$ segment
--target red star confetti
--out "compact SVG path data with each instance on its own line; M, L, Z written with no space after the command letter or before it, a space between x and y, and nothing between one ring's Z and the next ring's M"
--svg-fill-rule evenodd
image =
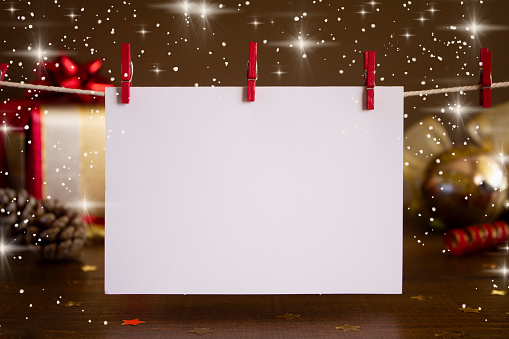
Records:
M432 299L434 297L430 296L419 295L417 296L412 296L411 299L415 299L419 301L423 301Z
M300 319L300 314L295 314L285 313L284 315L280 316L277 317L280 318L284 318L286 320L296 319Z
M345 324L345 325L338 327L335 328L344 332L360 332L359 328L361 327L359 326L352 326Z
M458 308L458 310L463 311L465 312L463 313L479 313L479 309L478 308L464 307L462 308Z
M81 303L83 302L79 302L69 301L63 305L65 305L65 307L74 307L81 306Z
M83 265L85 266L81 266L81 270L84 272L89 272L96 271L97 269L97 267L93 265Z
M139 319L133 319L131 320L121 320L124 322L120 325L128 325L137 326L138 324L145 323L145 321L139 321Z
M188 331L188 333L192 333L196 334L201 335L209 333L214 333L214 331L211 331L211 328L193 328L192 330Z
M492 290L491 293L492 295L496 295L505 296L507 293L507 291L496 290Z
M444 332L441 334L435 334L436 337L449 338L458 338L462 335L460 333L456 333Z

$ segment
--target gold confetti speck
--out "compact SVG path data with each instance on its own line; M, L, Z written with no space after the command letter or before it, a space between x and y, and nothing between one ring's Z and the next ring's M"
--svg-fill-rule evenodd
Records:
M462 335L459 333L444 332L441 334L435 334L436 337L449 338L458 338Z
M81 306L81 304L82 302L69 301L65 303L65 307L74 307Z
M496 295L505 296L507 293L507 291L496 290L492 290L491 293L492 295Z
M79 285L83 282L79 280L67 280L67 285L72 286Z
M286 313L284 315L280 316L277 317L280 318L284 318L286 320L296 319L300 319L300 314L296 314Z
M465 313L479 313L479 309L477 308L466 307L464 308L458 308L458 310L463 311Z
M432 299L434 297L430 296L419 295L417 296L412 296L411 299L415 299L419 301L423 301Z
M353 326L345 324L345 325L338 327L335 328L344 332L360 332L359 328L361 327L359 326Z
M84 272L89 272L96 271L97 269L97 267L93 265L83 265L85 266L81 266L81 270Z
M201 335L209 333L213 333L215 332L210 330L212 329L208 327L206 328L193 328L192 330L188 331L188 333L192 333L196 334Z

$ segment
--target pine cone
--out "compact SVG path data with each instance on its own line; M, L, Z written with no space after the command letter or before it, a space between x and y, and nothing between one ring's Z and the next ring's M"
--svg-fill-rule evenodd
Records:
M64 207L56 200L48 199L44 199L39 202L34 219L28 223L25 239L29 245L35 245L39 250L43 258L51 260L74 259L79 259L86 240L86 226L80 213L73 209Z
M3 238L7 238L10 243L33 246L39 250L44 259L54 260L69 259L79 259L86 240L86 226L80 213L73 209L67 208L62 205L56 200L46 199L39 201L23 189L17 190L6 188L0 188L0 231Z
M30 222L34 220L38 202L33 196L29 195L25 189L17 190L6 188L0 188L0 231L3 232L2 236L9 239L9 241L19 245L26 244L25 239L25 232Z

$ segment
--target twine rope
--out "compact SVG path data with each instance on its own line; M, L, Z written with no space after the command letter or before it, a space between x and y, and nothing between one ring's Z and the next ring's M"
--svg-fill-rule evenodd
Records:
M79 94L97 96L105 96L105 91L98 91L75 89L60 87L18 83L6 81L0 81L0 86L13 87L18 88L50 91L66 93ZM449 93L471 91L479 90L483 87L480 85L475 85L455 87L415 91L410 91L404 92L404 97L408 97ZM491 89L509 87L509 82L498 82L491 85Z
M0 86L12 87L19 88L27 89L42 90L58 92L66 93L79 94L89 95L96 96L105 96L105 91L98 91L64 88L66 87L47 86L30 84L26 84L6 81L0 81Z
M426 95L430 95L446 93L461 92L479 90L483 87L480 83L479 85L464 86L447 88L440 88L428 90L412 91L404 92L404 97L419 96ZM509 87L509 82L499 82L497 83L493 83L491 86L492 89L496 88L500 88Z

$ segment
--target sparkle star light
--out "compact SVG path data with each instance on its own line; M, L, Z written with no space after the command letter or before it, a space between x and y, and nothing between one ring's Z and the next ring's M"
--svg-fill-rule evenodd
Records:
M142 34L142 36L145 36L145 34L150 33L152 32L150 31L145 30L145 28L141 28L140 30L134 32Z
M509 270L508 268L504 266L505 267L503 267L498 270L502 276L503 275L505 277L507 277L509 274Z
M411 37L416 36L412 34L410 34L407 30L407 32L399 36L407 37L405 38L409 39Z
M270 73L275 74L279 76L280 76L287 73L288 72L284 72L280 69L279 69L276 71Z
M69 14L65 15L65 16L69 17L73 20L79 15L76 15L72 10Z
M254 18L254 20L250 22L247 23L250 24L256 27L261 24L265 24L264 23L257 20L257 18Z
M0 255L2 255L2 256L7 254L8 253L10 249L9 250L9 245L5 243L2 241L0 244Z
M428 11L432 13L433 14L439 10L436 9L432 6L431 8L426 11Z
M7 273L6 270L10 273L11 271L10 265L8 259L10 256L16 252L26 251L26 246L16 245L12 243L8 243L2 229L0 231L0 273L3 277Z
M206 1L189 1L185 0L176 2L161 4L149 4L148 7L156 9L163 9L172 14L181 14L188 17L195 16L202 18L206 18L214 15L236 13L236 10L232 8L229 9L215 3L210 3Z
M8 125L4 123L4 125L3 123L1 129L3 133L7 134L10 129Z
M83 214L84 217L88 217L95 214L98 210L104 208L104 203L97 199L93 199L90 195L86 193L82 193L82 197L77 199L73 201L68 202L66 205L73 208L80 210Z
M154 68L149 71L156 73L157 76L160 72L164 72L165 70L158 68L160 67L154 66Z
M424 15L421 15L419 18L413 19L419 21L422 23L424 23L426 21L431 20L429 19L424 17Z
M12 6L11 7L4 10L11 12L12 15L14 12L20 10L18 9L17 9Z

